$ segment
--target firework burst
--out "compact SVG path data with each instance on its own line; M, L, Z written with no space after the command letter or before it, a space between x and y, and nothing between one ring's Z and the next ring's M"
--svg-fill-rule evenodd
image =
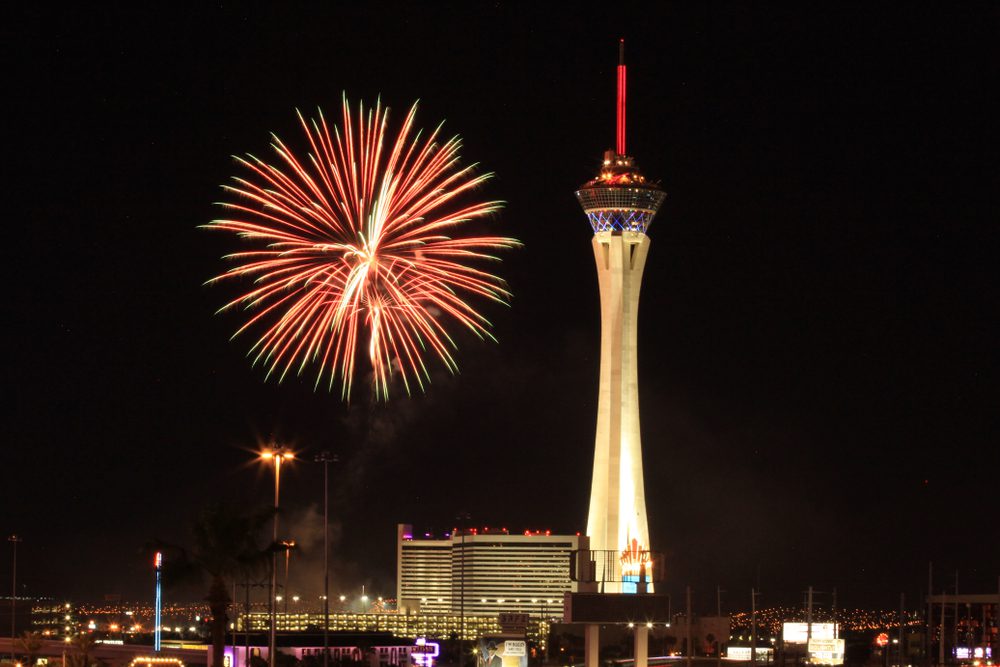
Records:
M519 245L515 239L496 236L462 236L463 225L499 211L503 202L462 203L493 174L476 174L476 165L459 166L460 138L440 139L441 125L426 137L413 127L417 105L412 106L394 137L390 136L387 110L378 101L372 109L359 104L354 114L345 97L340 125L327 123L320 109L315 119L298 118L310 148L302 160L273 133L271 142L278 159L274 165L250 155L234 158L248 172L223 188L234 200L220 203L228 215L204 227L236 233L254 247L226 256L235 266L209 282L241 278L253 280L250 289L219 310L242 309L249 317L233 336L259 331L249 356L280 381L290 373L302 375L310 365L316 367L316 388L325 381L331 390L340 378L341 396L350 397L358 357L365 354L371 362L374 395L387 399L391 375L398 374L409 393L414 385L423 389L431 377L424 357L437 357L452 373L458 369L452 352L457 348L445 325L458 323L482 338L492 339L489 322L467 299L480 297L505 304L511 296L502 278L475 266L498 260L492 253Z

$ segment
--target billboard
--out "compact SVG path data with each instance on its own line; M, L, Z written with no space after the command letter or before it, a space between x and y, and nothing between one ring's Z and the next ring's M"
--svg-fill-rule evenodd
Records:
M751 647L734 646L728 646L726 658L729 660L742 661L750 661L752 658L752 651ZM759 662L769 663L773 661L773 649L768 647L758 647L756 650L756 661Z
M670 613L671 609L670 596L666 594L632 594L608 595L593 593L569 593L564 599L564 623L625 623L639 619L659 624L671 622Z
M782 638L785 643L800 644L806 644L810 636L808 623L800 622L785 622L783 625L783 631ZM837 635L837 625L834 623L811 623L811 639L834 639Z
M484 637L479 640L477 667L527 667L527 648L525 639L508 639L500 637Z
M844 651L845 643L843 639L831 639L819 638L813 637L808 643L809 664L818 665L843 665L844 661Z

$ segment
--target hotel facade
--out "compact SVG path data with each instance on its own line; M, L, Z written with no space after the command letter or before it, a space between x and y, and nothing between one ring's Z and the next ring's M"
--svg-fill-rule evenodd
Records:
M476 529L456 530L442 536L414 532L411 525L401 524L397 527L397 602L400 612L455 614L466 616L496 616L501 613L522 613L534 618L562 618L564 592L577 592L577 583L570 581L570 562L573 551L588 549L588 537L580 535L553 535L547 532L510 533L505 529Z

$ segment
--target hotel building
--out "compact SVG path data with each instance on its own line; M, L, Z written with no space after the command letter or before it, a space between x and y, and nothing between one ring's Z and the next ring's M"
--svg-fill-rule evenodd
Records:
M577 584L569 580L571 552L588 548L588 537L579 535L553 535L546 531L528 531L513 534L504 529L477 529L457 530L440 537L414 533L411 525L399 524L397 532L397 599L400 612L447 613L474 616L496 616L501 612L524 613L533 618L562 618L563 593L577 590Z

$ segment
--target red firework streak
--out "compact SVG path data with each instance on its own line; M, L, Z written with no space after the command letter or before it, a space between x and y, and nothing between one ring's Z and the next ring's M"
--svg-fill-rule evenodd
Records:
M253 313L233 337L257 327L262 331L249 354L281 381L291 372L300 376L309 365L317 366L316 387L325 379L331 389L339 376L342 398L349 399L360 347L367 347L375 396L387 399L391 375L399 374L409 394L413 382L422 389L431 377L423 356L429 352L455 373L454 343L445 326L448 322L460 324L481 338L491 338L490 323L465 300L476 296L504 303L511 297L502 278L472 265L498 260L492 252L520 245L515 239L497 236L461 236L462 227L471 221L489 216L500 209L502 202L458 203L493 175L475 175L475 164L459 168L460 138L440 139L440 126L424 139L414 128L415 103L393 139L388 136L388 111L378 101L373 109L359 104L355 116L344 98L341 127L328 125L321 111L310 121L297 114L310 148L302 160L274 134L271 144L279 159L276 166L250 155L235 158L250 174L222 188L237 200L220 203L231 217L215 220L204 227L233 232L256 247L226 256L237 265L212 280L252 278L252 288L220 309L241 308Z

